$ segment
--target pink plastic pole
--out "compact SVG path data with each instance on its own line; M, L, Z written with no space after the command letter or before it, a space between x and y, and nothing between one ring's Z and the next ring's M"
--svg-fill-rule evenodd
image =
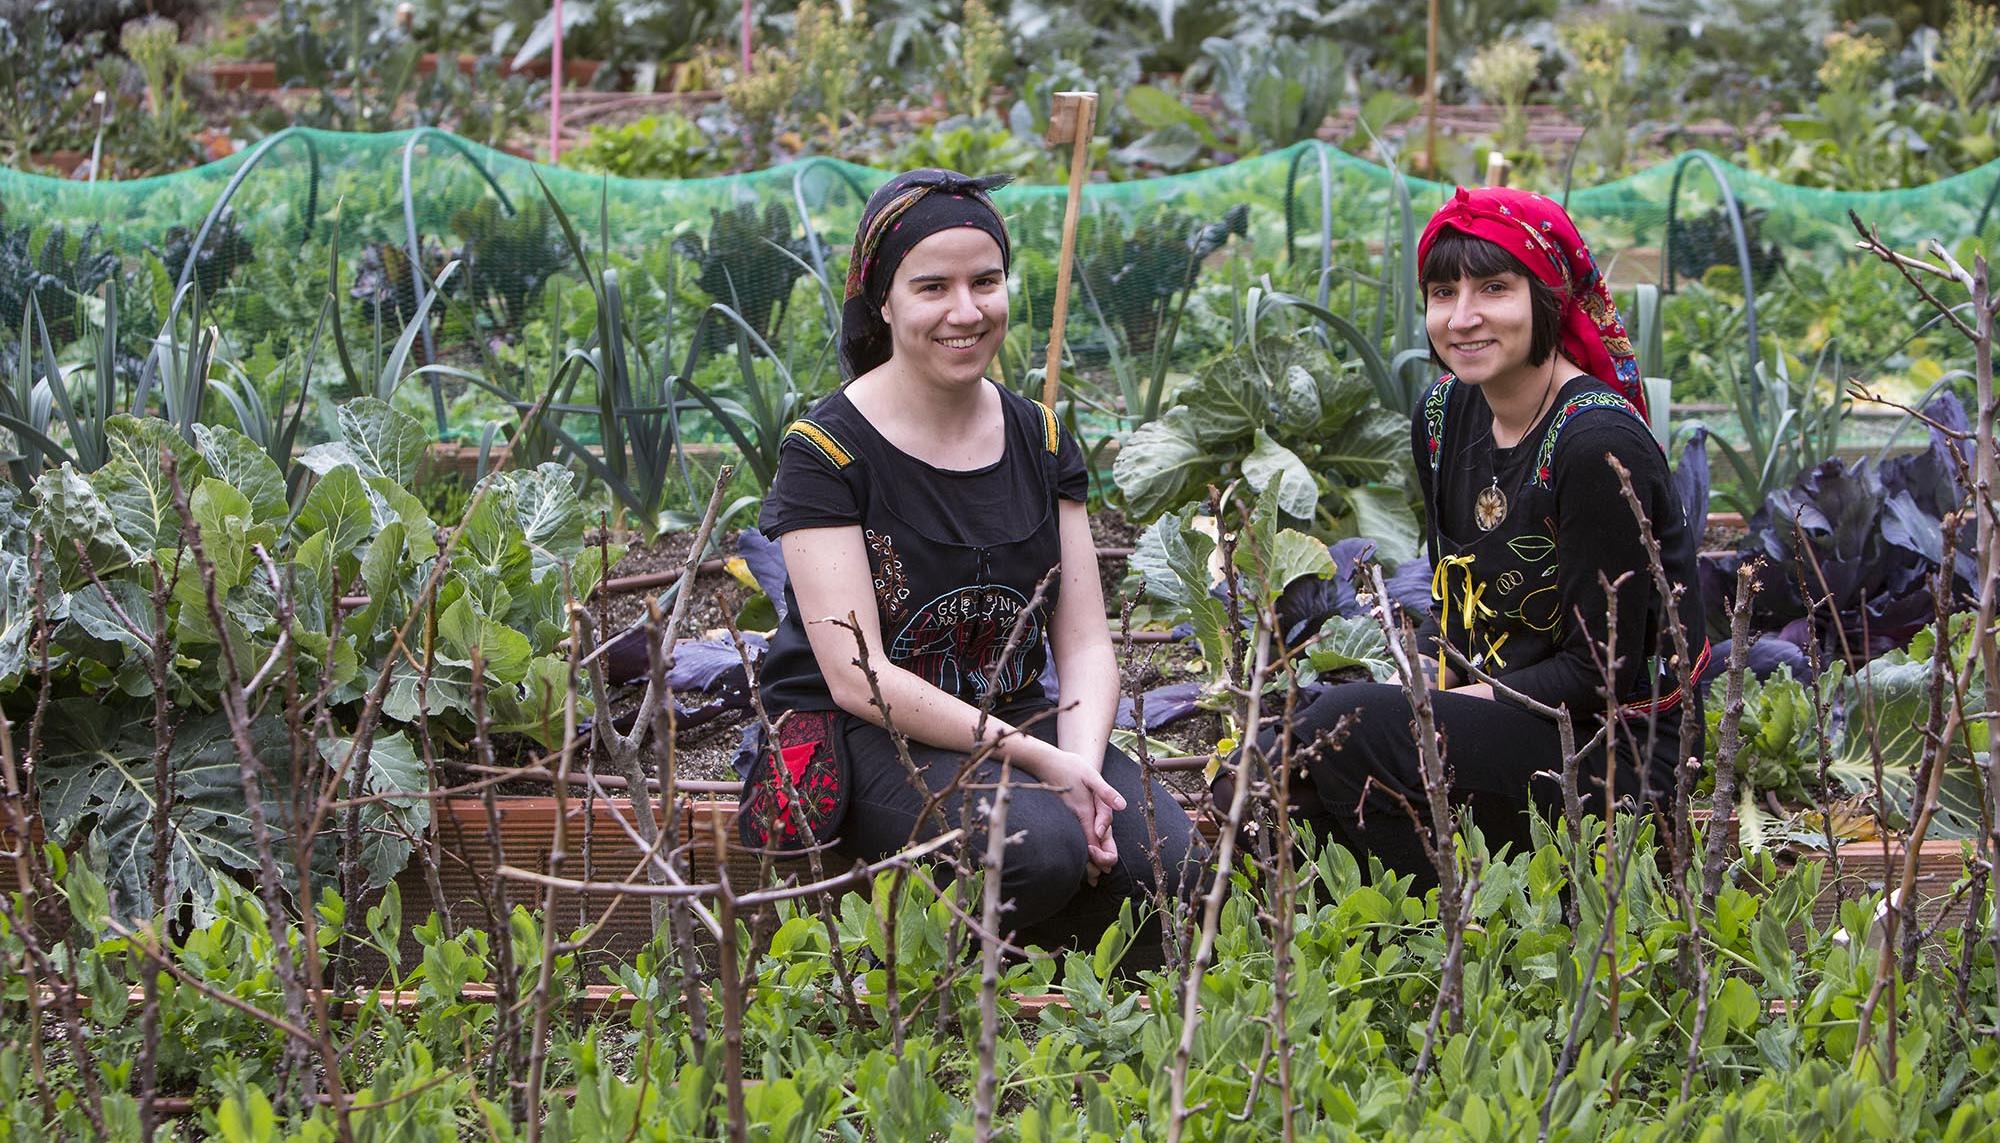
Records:
M563 46L563 0L554 0L553 10L554 32L552 47L549 134L549 160L552 165L560 160L561 95L564 73Z
M751 0L743 0L741 11L740 34L742 75L746 77L750 74L752 63L752 15Z

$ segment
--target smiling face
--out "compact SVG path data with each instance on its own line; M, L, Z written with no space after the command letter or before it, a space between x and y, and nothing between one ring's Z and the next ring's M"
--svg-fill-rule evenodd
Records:
M989 234L972 227L956 227L934 233L913 246L897 268L881 313L891 332L893 362L900 370L948 384L969 384L981 381L1006 335L1009 309L1005 273L999 246Z
M1510 380L1530 368L1534 336L1534 308L1527 277L1517 272L1482 275L1465 274L1453 281L1431 281L1426 284L1426 326L1433 347L1445 368L1467 383L1480 384L1497 379Z

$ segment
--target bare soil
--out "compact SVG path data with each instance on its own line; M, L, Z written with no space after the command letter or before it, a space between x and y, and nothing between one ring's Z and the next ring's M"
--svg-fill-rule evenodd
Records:
M1709 552L1724 551L1733 552L1737 550L1747 535L1747 529L1739 525L1719 522L1710 520L1706 525L1699 550Z

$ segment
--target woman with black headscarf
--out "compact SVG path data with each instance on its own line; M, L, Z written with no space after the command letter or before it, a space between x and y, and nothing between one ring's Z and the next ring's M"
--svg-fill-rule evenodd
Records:
M843 311L839 356L851 380L789 428L759 528L780 541L790 575L786 613L762 673L762 696L779 729L747 781L741 820L752 844L795 848L814 838L851 857L874 860L952 825L968 827L970 852L984 856L983 815L966 807L990 800L1004 764L1012 774L1006 833L1021 836L1006 851L1000 880L1010 907L1003 927L1020 943L1051 945L1095 940L1128 900L1143 904L1163 877L1174 894L1193 867L1189 819L1167 792L1108 742L1119 687L1086 507L1087 472L1079 447L1048 408L985 379L1007 331L1010 240L988 192L1006 181L922 169L899 176L871 196L856 236ZM1052 654L1063 694L1057 709L1041 682ZM857 636L866 644L868 672L857 663ZM1151 833L1140 797L1153 800Z

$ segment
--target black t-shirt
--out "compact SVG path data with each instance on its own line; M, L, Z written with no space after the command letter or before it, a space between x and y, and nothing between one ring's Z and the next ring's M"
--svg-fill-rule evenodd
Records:
M992 692L996 706L1044 696L1038 680L1047 660L1046 629L1058 593L1053 579L1024 630L1022 643L1003 669L999 660L1017 617L1060 556L1057 500L1085 501L1089 476L1079 447L1046 407L996 386L1001 395L1006 441L1000 460L976 470L940 470L888 443L841 391L830 394L790 428L781 448L779 467L760 515L759 530L771 538L804 528L857 525L863 529L884 646L892 662L962 700L976 704ZM836 708L807 639L796 596L787 584L787 610L762 671L763 700L772 709L824 710Z
M1661 550L1669 581L1684 588L1678 610L1697 655L1704 644L1704 622L1695 561L1699 534L1672 487L1665 456L1634 409L1598 380L1581 374L1562 385L1542 419L1511 448L1496 447L1490 408L1476 389L1447 376L1431 388L1412 422L1412 447L1425 498L1429 546L1434 567L1433 613L1420 632L1420 645L1430 654L1440 633L1469 658L1511 688L1548 705L1567 707L1580 721L1603 711L1602 676L1590 649L1606 638L1607 605L1599 577L1619 583L1616 640L1620 699L1638 701L1675 690L1674 673L1661 662L1673 650L1639 530L1607 453L1625 465ZM1475 519L1480 491L1496 484L1507 500L1506 515L1488 532Z

